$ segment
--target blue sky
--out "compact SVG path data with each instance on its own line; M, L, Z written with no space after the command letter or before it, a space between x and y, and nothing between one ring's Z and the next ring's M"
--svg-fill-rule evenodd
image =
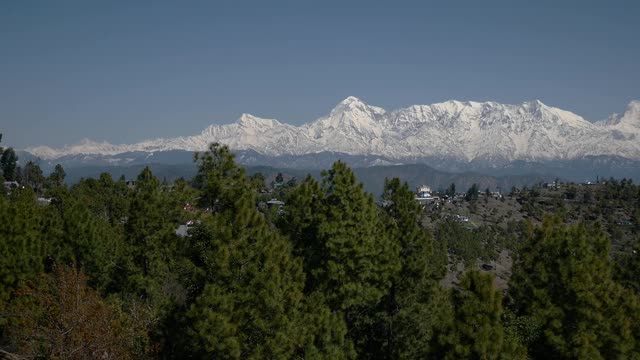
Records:
M243 112L296 124L310 121L328 112L340 100L352 94L369 103L391 109L452 99L517 103L535 98L595 121L624 110L629 100L640 99L640 1L288 1L23 1L0 2L0 129L4 134L4 146L61 145L75 143L85 137L122 144L148 138L195 134L211 123L232 123Z

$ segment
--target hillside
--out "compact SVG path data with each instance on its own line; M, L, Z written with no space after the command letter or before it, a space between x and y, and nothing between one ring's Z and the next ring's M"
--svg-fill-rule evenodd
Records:
M509 189L513 186L519 187L532 185L544 181L549 181L554 178L536 175L498 176L493 176L470 172L462 173L450 173L437 170L423 164L415 164L411 165L378 166L359 168L354 168L354 172L363 183L366 190L374 194L381 194L385 178L399 177L402 181L407 181L412 188L424 184L429 184L437 189L444 189L454 182L461 188L465 189L476 183L483 189ZM195 175L196 167L192 164L161 164L153 163L127 166L87 166L66 168L67 182L71 184L77 182L82 178L97 177L103 172L107 172L115 178L123 176L127 179L134 179L147 165L158 178L171 182L179 178L189 179ZM262 173L268 179L273 179L279 172L288 178L294 177L301 181L309 174L315 178L320 179L320 170L314 169L281 168L266 166L245 166L248 174Z

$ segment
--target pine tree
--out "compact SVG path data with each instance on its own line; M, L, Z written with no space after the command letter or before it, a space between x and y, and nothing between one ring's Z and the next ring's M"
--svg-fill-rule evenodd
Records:
M456 188L455 183L451 183L449 187L446 192L449 197L454 198L456 194Z
M531 340L530 351L535 357L543 357L552 354L559 358L627 358L638 355L638 344L637 325L640 315L638 311L637 300L632 293L613 281L611 264L609 258L609 238L597 227L588 227L582 224L568 226L561 224L560 218L545 218L543 226L532 230L515 264L509 292L516 315L527 318L538 327L538 336Z
M319 237L319 226L324 220L324 207L325 195L319 184L314 178L309 175L292 191L288 195L286 199L286 210L282 219L278 224L283 233L288 235L294 246L294 253L303 259L305 273L309 275L320 267L325 255L324 246ZM309 293L316 289L318 285L315 276L307 276L306 293Z
M402 262L401 268L395 280L397 293L411 292L425 284L432 285L432 277L434 270L430 266L433 249L433 238L420 224L422 212L421 206L414 199L414 195L410 190L406 182L402 184L397 177L386 181L382 198L387 204L384 208L384 212L388 215L386 228L392 240L399 245Z
M332 311L324 302L323 295L317 292L305 297L303 307L295 331L299 334L301 346L301 351L296 351L300 358L311 359L352 359L356 358L356 352L352 342L348 340L347 326L341 312Z
M505 332L501 322L502 308L502 297L499 291L493 286L493 276L475 271L470 271L465 274L460 283L460 288L452 291L452 312L450 322L438 336L438 344L434 347L435 351L432 355L438 358L451 359L526 359L526 351L523 346L505 337Z
M22 178L20 182L25 186L31 187L36 193L40 193L45 183L45 178L41 169L38 164L37 164L32 161L30 161L25 164L24 169L22 169L21 176Z
M248 178L251 185L255 190L259 192L266 189L265 178L264 176L261 172L257 172Z
M146 166L136 179L136 187L132 195L127 221L124 226L126 246L125 255L120 261L127 270L125 283L128 290L149 300L154 307L158 307L172 295L164 291L165 285L176 281L172 269L178 249L178 240L175 230L178 225L174 219L178 218L172 213L177 210L172 206L165 195L161 190L159 181Z
M622 257L619 267L618 276L620 278L620 282L626 287L634 291L640 295L640 238L638 238L632 251Z
M402 308L394 315L392 323L392 330L395 335L395 341L392 345L392 351L390 355L386 353L378 356L383 358L402 359L412 359L439 358L432 355L437 353L437 342L439 330L446 328L451 321L452 313L451 299L448 291L440 286L435 285L427 292L423 291L415 301L406 301Z
M297 180L296 177L291 177L286 183L286 187L290 189L293 188L295 188L297 184Z
M347 310L347 318L357 315L348 309L375 305L391 286L391 279L399 269L398 248L384 235L382 222L372 197L363 190L362 184L357 181L354 173L345 163L338 161L324 175L322 186L325 196L323 209L324 217L318 228L318 236L322 244L325 255L319 268L311 273L318 279L318 288L328 296L329 303L336 309Z
M36 206L34 193L29 189L13 191L11 200L0 195L0 309L8 299L11 292L25 280L34 278L36 274L43 270L44 247L41 235L39 208Z
M233 207L235 201L242 196L246 189L242 185L246 184L245 174L243 169L238 167L233 160L233 155L226 146L215 143L210 146L208 153L196 153L193 158L198 164L198 172L194 180L194 186L202 191L199 200L199 205L213 212L220 212Z
M348 328L348 338L354 342L357 351L362 354L372 351L371 347L383 333L378 327L381 312L381 300L389 291L393 278L399 269L399 249L386 235L380 214L370 194L365 192L353 173L343 162L337 161L329 171L323 173L324 178L321 186L308 176L288 197L284 223L281 227L295 245L297 253L303 257L308 279L306 289L307 294L320 294L330 310L343 312Z
M60 164L57 164L54 169L54 171L50 174L48 179L50 184L52 188L63 187L66 174L66 173L63 168Z
M211 144L209 152L197 155L198 167L197 183L202 192L203 203L213 210L212 216L206 219L191 233L189 249L190 257L196 268L193 292L195 300L186 314L187 332L190 339L189 350L195 352L198 357L243 359L262 358L290 358L298 351L304 351L306 341L301 338L305 331L295 331L300 324L300 310L302 303L304 276L300 261L292 256L290 244L269 225L255 206L255 195L248 183L242 169L236 166L231 153L226 146Z
M91 178L83 179L71 188L74 197L89 209L94 215L105 219L114 227L120 226L127 216L128 208L130 200L130 191L126 186L124 178L117 181L114 181L110 174L105 172L101 174L98 179Z
M17 176L16 167L18 159L13 148L6 148L2 153L0 159L0 168L6 181L13 181L17 180Z
M465 197L466 200L469 201L477 200L478 198L478 193L479 189L478 185L474 183L467 191Z
M113 266L120 243L118 236L104 219L96 217L81 203L71 196L67 196L42 210L42 237L46 242L46 253L49 260L68 266L72 264L83 267L92 286L103 289L111 282L111 272L115 270Z
M390 179L386 179L382 197L383 203L383 210L385 214L386 231L390 240L398 246L401 265L400 270L392 279L392 285L389 292L385 297L386 327L386 333L382 343L377 346L377 352L385 352L395 357L402 357L419 353L416 348L416 343L428 344L431 339L432 331L431 327L435 326L432 313L437 302L432 301L437 291L434 277L441 272L435 265L441 263L433 258L433 238L420 224L422 210L420 205L414 199L414 195L410 190L406 182L402 184L398 178Z

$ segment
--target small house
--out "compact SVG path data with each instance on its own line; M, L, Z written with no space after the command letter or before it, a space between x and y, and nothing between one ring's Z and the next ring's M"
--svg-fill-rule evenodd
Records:
M268 201L267 200L267 204L269 208L273 207L275 206L280 207L284 206L285 203L282 201L276 199L272 199Z
M39 205L50 205L52 201L52 198L39 197L38 196L36 200Z

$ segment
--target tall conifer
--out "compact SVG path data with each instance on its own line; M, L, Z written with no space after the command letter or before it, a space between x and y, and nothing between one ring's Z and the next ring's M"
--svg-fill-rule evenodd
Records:
M291 358L296 353L305 349L304 331L298 331L302 302L304 278L300 261L291 255L291 245L271 227L255 206L254 193L244 175L244 171L236 165L228 147L212 144L208 152L197 156L198 167L197 184L202 191L201 204L209 208L212 213L191 233L190 257L197 268L195 280L195 301L187 313L192 349L200 356L238 359L279 358Z
M320 186L312 178L307 178L292 192L287 201L286 214L282 228L296 246L297 253L303 256L307 275L307 293L324 296L324 302L334 311L343 313L348 329L348 338L354 342L357 351L362 354L371 351L371 344L384 334L384 328L380 328L381 301L391 288L392 280L399 268L398 246L391 242L385 231L379 211L370 194L366 193L350 168L339 160L327 171L323 173L323 180Z
M612 280L612 265L609 258L609 238L597 227L588 227L584 225L562 225L560 217L547 218L542 226L533 229L515 264L509 291L514 309L517 315L527 318L540 329L530 345L532 355L543 358L547 354L556 354L561 358L629 358L637 355L639 338L637 334L639 318L637 299L631 292Z
M426 350L433 334L433 327L437 325L436 313L442 302L436 299L438 290L434 277L437 271L433 257L433 237L420 224L422 209L419 203L415 201L415 196L406 183L401 183L398 178L386 179L382 199L386 231L390 239L398 248L401 265L400 270L392 279L392 285L389 292L385 297L385 334L378 345L378 351L383 351L395 358L418 356Z
M439 331L437 342L432 355L438 358L455 359L526 359L526 349L511 338L505 336L505 331L501 322L502 311L502 297L499 290L493 286L493 275L483 274L477 271L469 271L462 277L459 289L454 289L452 293L452 316L445 331Z

